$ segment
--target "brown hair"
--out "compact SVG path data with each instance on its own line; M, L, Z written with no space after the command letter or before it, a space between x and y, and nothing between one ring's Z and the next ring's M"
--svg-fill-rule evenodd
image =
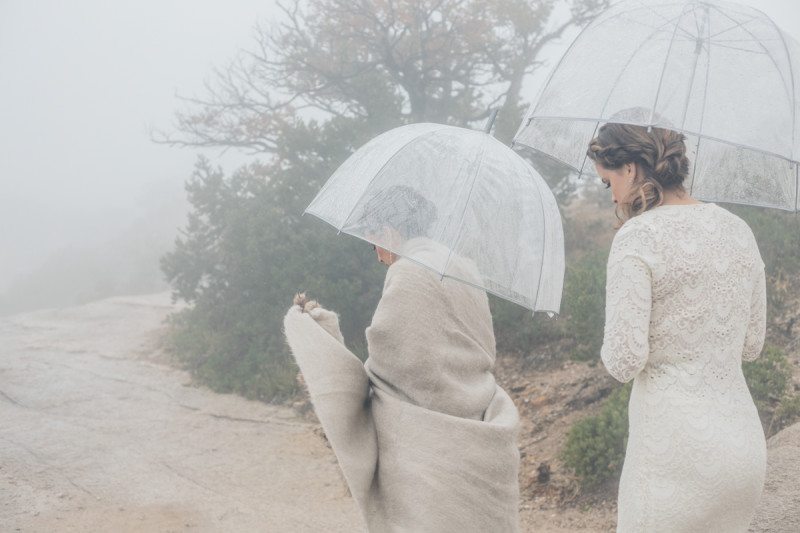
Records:
M597 135L590 143L586 155L604 168L611 170L619 169L626 164L637 163L645 175L636 177L629 197L618 203L617 216L622 222L662 204L665 191L685 191L683 183L688 174L689 168L684 135L669 129L659 128L617 123L608 123L599 128Z

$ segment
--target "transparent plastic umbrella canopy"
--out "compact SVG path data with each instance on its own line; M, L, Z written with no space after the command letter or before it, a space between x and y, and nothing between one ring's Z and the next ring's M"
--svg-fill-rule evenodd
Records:
M763 13L751 7L726 2L673 0L647 1L631 0L617 3L593 20L577 37L551 74L538 99L532 104L514 140L514 147L525 146L560 161L580 173L595 173L592 161L586 162L585 150L600 125L609 121L673 129L685 133L691 162L688 186L694 196L705 200L765 206L798 211L800 176L800 46Z
M345 161L326 183L306 211L345 232L412 260L446 277L468 283L535 311L559 312L564 272L564 239L560 214L553 194L541 176L515 152L487 133L447 125L419 123L393 129L371 140Z

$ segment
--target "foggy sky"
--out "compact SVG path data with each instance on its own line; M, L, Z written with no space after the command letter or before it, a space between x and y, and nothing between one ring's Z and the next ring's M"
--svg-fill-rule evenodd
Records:
M174 94L203 95L202 81L210 77L213 66L224 66L240 48L251 47L254 23L274 19L277 13L273 0L141 0L137 2L112 2L101 0L0 0L0 294L16 278L58 249L71 244L77 246L108 239L146 210L147 203L162 195L179 194L191 170L197 151L153 144L148 137L148 125L168 129L180 104ZM763 10L796 39L800 39L800 8L795 0L750 0L742 2ZM547 51L553 65L576 32L572 33ZM549 67L528 82L525 99L531 101ZM233 153L220 161L230 168L243 158Z
M192 168L196 152L158 145L149 140L148 126L168 128L179 105L174 94L203 95L202 81L210 77L213 66L223 66L239 49L251 45L254 22L276 16L273 0L148 0L136 2L29 0L0 0L0 246L0 294L10 281L60 247L100 242L113 236L146 209L146 203L163 194L179 194Z

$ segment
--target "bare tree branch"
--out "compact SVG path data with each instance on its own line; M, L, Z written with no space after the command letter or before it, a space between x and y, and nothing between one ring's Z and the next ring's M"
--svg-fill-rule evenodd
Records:
M524 80L544 63L539 57L546 46L562 37L568 28L584 23L608 4L608 0L281 0L278 5L283 18L270 28L257 26L254 47L235 58L226 68L216 70L202 97L177 96L187 107L177 114L173 133L154 132L155 141L177 146L213 146L242 148L253 152L276 153L283 134L309 120L368 120L389 124L399 121L431 121L467 125L486 119L489 107L503 106L497 123L518 121ZM570 16L554 24L553 11L559 1L568 4Z

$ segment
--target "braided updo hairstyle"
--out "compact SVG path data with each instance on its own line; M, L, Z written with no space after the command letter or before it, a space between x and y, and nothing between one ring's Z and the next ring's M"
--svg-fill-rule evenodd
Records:
M618 203L617 215L622 222L662 204L665 191L685 192L683 183L689 173L689 163L686 154L685 136L672 130L653 127L649 130L644 126L616 123L608 123L599 128L597 136L590 142L587 152L588 157L606 169L616 170L630 163L638 163L643 175L637 175L632 185L630 196Z

